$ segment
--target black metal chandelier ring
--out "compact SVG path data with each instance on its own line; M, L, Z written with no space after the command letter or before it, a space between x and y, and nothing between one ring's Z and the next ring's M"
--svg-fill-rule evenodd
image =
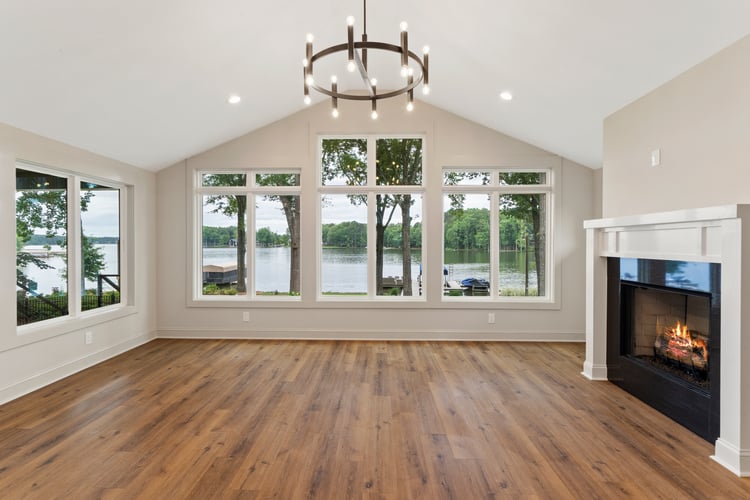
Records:
M382 93L368 94L352 94L331 89L319 85L314 77L312 84L308 86L325 95L330 97L348 100L352 100L369 101L394 97L405 94L420 85L424 79L425 71L425 67L421 59L415 52L408 50L408 56L419 68L419 76L409 83L398 89ZM359 42L354 42L354 48L359 49L368 50L372 49L393 52L398 54L402 54L402 46L383 42L361 41ZM311 70L309 73L305 69L305 75L311 75L315 62L327 56L340 52L347 52L349 47L348 43L343 43L326 48L312 55L310 59Z

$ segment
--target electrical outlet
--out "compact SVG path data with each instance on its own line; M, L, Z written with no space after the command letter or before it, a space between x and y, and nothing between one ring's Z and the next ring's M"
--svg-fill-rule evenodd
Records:
M93 332L91 331L86 331L85 334L85 344L92 344L93 342Z
M249 322L250 318L250 314L248 311L244 311L246 312L243 312L243 317L242 315L243 322Z
M489 313L488 316L488 321L487 319L488 324L494 324L495 322L495 313Z

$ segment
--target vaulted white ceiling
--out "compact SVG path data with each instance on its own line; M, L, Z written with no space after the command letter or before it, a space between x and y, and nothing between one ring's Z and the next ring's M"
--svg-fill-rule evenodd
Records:
M356 36L362 29L362 0L255 1L221 0L1 0L0 5L0 122L151 170L157 170L303 109L301 60L306 32L315 34L315 50L345 41L347 14L357 17ZM431 93L424 101L593 168L601 167L603 118L750 33L750 0L369 0L366 27L370 40L398 43L399 21L408 20L410 47L430 46ZM511 102L500 101L498 93L507 89L515 95ZM231 93L242 96L241 104L231 105L225 101ZM379 75L381 89L389 76Z

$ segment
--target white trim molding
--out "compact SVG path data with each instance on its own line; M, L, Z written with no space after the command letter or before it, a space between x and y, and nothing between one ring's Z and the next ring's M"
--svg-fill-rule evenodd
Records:
M583 365L583 375L592 380L607 380L606 343L606 317L607 257L659 259L721 263L721 302L720 435L715 444L715 454L712 458L739 476L750 476L750 230L743 231L744 224L750 226L750 205L729 205L586 221L584 225L587 239L586 266L586 359Z

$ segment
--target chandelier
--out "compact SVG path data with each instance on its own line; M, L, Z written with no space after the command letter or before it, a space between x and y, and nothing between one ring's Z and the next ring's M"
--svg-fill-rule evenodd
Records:
M354 19L351 15L347 19L347 42L329 47L313 54L313 34L307 34L306 54L303 60L304 74L304 103L311 104L310 89L331 97L332 117L338 117L338 99L371 102L371 118L377 119L377 101L406 94L406 109L411 112L414 108L413 99L413 90L422 83L422 90L425 95L429 93L428 61L429 47L424 46L422 59L408 47L407 22L401 22L400 45L381 42L368 41L366 22L366 0L362 0L364 13L362 41L354 41ZM358 71L364 85L364 91L339 91L337 77L332 75L329 88L323 86L314 78L313 71L315 63L323 58L340 52L346 52L348 60L347 69L350 72ZM399 88L378 93L377 80L368 74L368 51L382 51L400 54L400 74L406 83Z

